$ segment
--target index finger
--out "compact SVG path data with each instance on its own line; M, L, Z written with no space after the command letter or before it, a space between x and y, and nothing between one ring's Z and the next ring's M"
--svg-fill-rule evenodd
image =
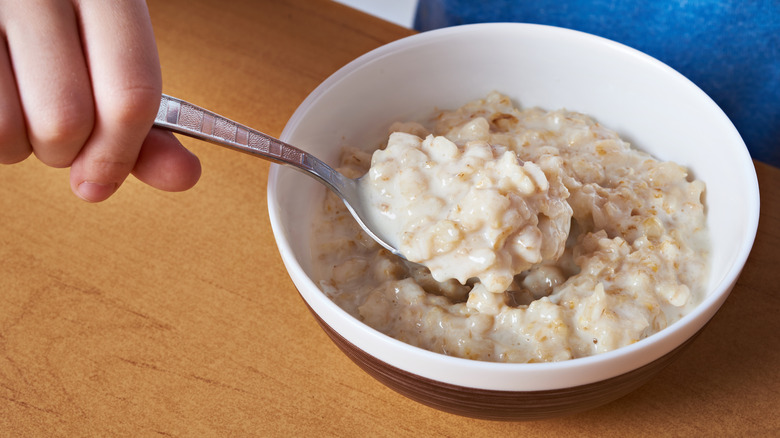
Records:
M71 166L71 186L75 193L89 201L101 201L109 197L129 175L137 159L142 143L149 132L158 108L162 90L162 81L156 45L146 4L141 0L124 0L120 2L97 0L80 0L75 2L81 22L84 51L92 81L95 109L95 124L92 134Z

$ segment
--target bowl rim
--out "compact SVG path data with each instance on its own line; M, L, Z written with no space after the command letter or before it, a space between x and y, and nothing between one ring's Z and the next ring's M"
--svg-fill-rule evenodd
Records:
M754 188L749 194L747 217L739 250L720 282L708 288L709 294L689 313L663 330L633 344L600 354L558 362L534 363L500 363L479 361L448 356L409 345L384 334L357 320L330 300L308 276L295 258L293 249L285 238L277 194L280 172L288 171L273 163L269 174L267 193L270 221L281 257L300 294L318 316L351 342L382 360L404 370L446 383L483 389L506 390L547 390L591 383L616 376L661 357L693 335L707 323L729 295L751 251L757 230L760 205L757 177L746 146L739 165ZM675 70L649 55L617 42L584 32L547 25L520 23L482 23L456 26L415 34L386 44L361 55L332 74L309 94L292 115L280 136L281 140L288 141L310 108L332 87L367 65L388 56L405 47L470 32L520 30L534 32L539 36L562 35L590 40L594 44L604 44L623 52L622 56L633 56L659 67L695 88L719 111L741 141L738 133L726 115L701 89ZM458 373L466 370L471 373L476 372L518 377L513 373L522 372L528 381L495 383L496 378L483 379L475 378L466 383L459 379ZM419 362L433 363L456 371L440 374L420 370ZM544 377L551 373L562 377L555 386L548 383L549 376L535 383L535 377ZM607 371L598 370L605 364L622 358L622 364ZM586 379L566 375L579 373L586 368L590 377Z

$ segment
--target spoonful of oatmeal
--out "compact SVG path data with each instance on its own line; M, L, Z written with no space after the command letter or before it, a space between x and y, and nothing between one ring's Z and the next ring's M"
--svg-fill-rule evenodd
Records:
M453 278L464 284L471 278L478 278L491 293L503 292L512 282L515 275L543 261L555 260L564 252L572 211L566 199L569 195L560 178L562 162L558 157L542 158L539 163L521 162L511 150L481 141L469 141L467 132L474 127L465 127L460 147L446 137L429 135L424 138L401 132L391 134L386 147L374 153L369 171L360 178L352 179L310 154L286 143L177 98L163 95L154 126L220 145L294 168L322 183L340 198L362 229L385 249L398 256L427 267L438 282ZM473 123L488 123L477 118Z
M359 182L364 201L370 205L366 213L408 260L427 266L435 280L442 282L452 278L463 284L476 277L489 292L498 293L507 290L516 275L542 262L557 260L564 251L570 228L572 209L567 200L569 193L562 181L563 161L559 156L544 155L536 162L520 161L515 152L504 147L471 138L470 133L475 127L466 125L461 133L456 133L450 137L429 135L424 138L410 133L394 132L390 135L386 147L373 153L370 169ZM473 124L488 123L483 119L474 119Z

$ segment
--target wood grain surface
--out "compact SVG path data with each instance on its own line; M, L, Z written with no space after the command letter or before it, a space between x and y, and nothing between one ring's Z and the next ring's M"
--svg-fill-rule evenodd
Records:
M34 159L0 169L0 437L75 436L653 436L739 435L767 436L780 434L780 293L780 169L756 162L762 197L762 212L756 245L739 283L718 315L682 357L645 386L618 401L584 414L539 422L513 423L473 420L433 410L394 393L364 373L329 341L297 294L278 256L266 212L267 162L191 139L182 139L203 160L203 180L191 191L171 195L129 179L111 200L95 205L84 203L69 192L67 170L47 168ZM148 0L163 68L164 91L276 136L301 101L327 76L362 53L412 32L327 0Z

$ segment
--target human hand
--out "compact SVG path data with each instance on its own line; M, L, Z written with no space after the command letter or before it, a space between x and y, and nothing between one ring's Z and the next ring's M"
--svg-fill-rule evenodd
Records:
M156 46L147 7L143 0L0 0L0 69L0 163L9 164L25 160L32 152L41 162L54 167L70 167L70 189L84 200L98 202L109 198L131 173L140 180L158 189L176 191L189 189L197 182L201 171L200 162L169 132L152 128L162 92L162 80Z

